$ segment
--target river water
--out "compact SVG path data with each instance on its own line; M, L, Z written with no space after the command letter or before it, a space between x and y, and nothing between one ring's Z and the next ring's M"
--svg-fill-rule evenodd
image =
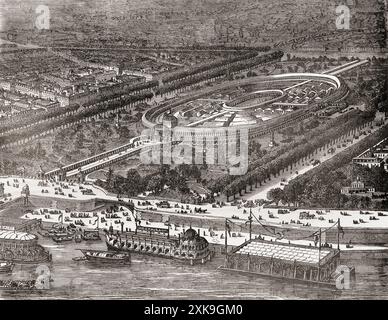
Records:
M356 265L356 282L354 288L347 290L334 290L293 283L272 279L228 273L216 270L223 262L223 257L216 257L210 262L204 265L190 266L174 260L137 255L132 255L132 265L114 267L110 266L98 267L86 262L74 262L71 258L83 255L77 248L107 249L103 241L96 243L70 243L63 245L57 245L49 239L38 240L52 253L53 262L48 265L53 280L49 289L39 293L0 293L2 299L151 299L323 299L359 299L388 298L388 257L383 259L372 259L368 261L343 261L347 264ZM0 276L3 279L34 279L36 266L23 266L17 265L14 270L12 275Z

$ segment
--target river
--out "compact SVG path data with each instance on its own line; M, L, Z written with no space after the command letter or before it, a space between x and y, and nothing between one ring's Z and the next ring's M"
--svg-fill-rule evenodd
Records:
M141 255L132 255L132 264L127 266L95 266L87 262L75 262L71 258L83 255L77 248L107 249L102 241L97 243L68 243L64 245L57 245L49 239L39 239L40 243L52 252L53 262L49 264L52 280L49 289L39 293L0 293L2 299L324 299L370 299L377 298L384 299L388 298L388 273L387 258L371 259L367 261L356 260L343 262L356 266L356 282L353 289L345 290L334 290L316 287L303 284L298 284L272 279L228 273L216 270L223 262L222 256L216 257L210 262L204 265L191 266L172 260ZM1 275L1 279L34 279L36 266L16 265L12 275Z

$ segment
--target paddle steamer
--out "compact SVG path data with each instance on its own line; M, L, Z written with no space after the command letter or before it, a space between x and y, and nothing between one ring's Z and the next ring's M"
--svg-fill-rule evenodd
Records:
M160 228L140 225L136 227L135 232L119 233L114 234L112 227L106 234L106 243L108 250L123 252L128 252L173 259L194 264L203 264L210 260L212 256L212 251L210 250L208 241L192 228L190 228L177 237L171 237L167 228Z

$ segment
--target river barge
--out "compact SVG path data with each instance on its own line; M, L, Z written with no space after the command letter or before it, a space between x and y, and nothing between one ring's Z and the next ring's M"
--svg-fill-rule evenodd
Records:
M311 235L315 241L315 245L286 242L276 238L270 240L266 240L261 237L252 239L252 211L249 218L249 240L238 246L229 252L227 241L230 230L230 221L226 218L225 225L225 261L224 265L217 268L220 270L264 277L268 277L285 281L298 282L327 287L334 289L340 289L348 285L355 280L355 268L341 264L340 258L339 241L336 249L328 245L322 245L322 230L320 229ZM337 240L339 238L340 226L340 220L337 224L338 232Z
M100 264L130 264L131 261L129 252L123 252L123 253L116 251L106 251L98 250L80 249L80 250L83 254L85 259L90 262Z
M55 236L71 235L75 235L76 231L76 228L72 228L71 226L66 226L62 224L55 224L49 229L45 229L42 227L38 230L38 234L39 234L44 237L51 238Z
M52 236L52 240L57 243L69 242L74 240L74 235L72 234L68 234L64 233L66 234L59 234Z
M5 261L1 261L0 264L0 273L11 273L14 267L14 264L11 262Z
M114 234L112 228L106 234L106 243L108 250L123 252L129 252L133 253L172 259L188 263L192 265L197 264L203 264L210 260L212 256L212 251L210 250L208 241L192 228L190 228L177 237L170 237L168 228L159 228L147 226L137 226L135 232L119 233Z
M44 248L38 244L38 239L36 235L28 233L15 231L0 231L0 261L6 261L15 263L26 264L37 264L51 261L51 254Z
M41 292L42 290L36 288L36 280L0 280L0 292L13 293L24 293L22 294L28 293Z
M100 241L101 239L98 228L97 230L84 230L82 234L82 239L85 241Z
M321 250L316 247L276 242L255 239L246 242L242 245L235 248L227 255L224 266L219 267L220 270L275 278L285 280L308 283L329 287L336 288L336 274L335 272L340 264L340 254L339 250L326 248ZM353 273L354 269L349 268L349 272Z

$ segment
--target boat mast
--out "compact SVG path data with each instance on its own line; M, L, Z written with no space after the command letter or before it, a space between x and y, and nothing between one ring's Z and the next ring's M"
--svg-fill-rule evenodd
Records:
M252 238L252 209L250 209L250 214L248 220L249 218L249 240L253 239Z
M227 244L228 228L227 219L225 219L225 266L226 268L227 256L227 250L228 246Z
M337 227L337 249L340 250L339 241L340 225L340 218L338 218Z
M318 281L320 281L320 264L321 248L321 238L322 236L321 231L321 227L319 230L319 249L318 254L319 252L318 257Z

